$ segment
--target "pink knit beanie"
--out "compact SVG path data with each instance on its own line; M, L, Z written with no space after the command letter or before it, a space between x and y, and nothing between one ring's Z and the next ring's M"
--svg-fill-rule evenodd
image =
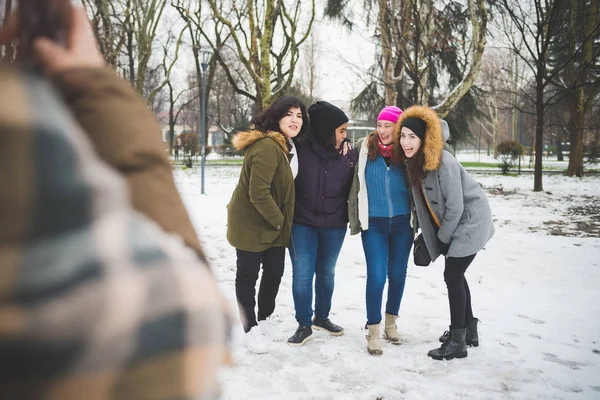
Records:
M388 121L394 123L396 123L398 120L403 111L399 108L395 106L385 106L379 114L377 120L383 120Z

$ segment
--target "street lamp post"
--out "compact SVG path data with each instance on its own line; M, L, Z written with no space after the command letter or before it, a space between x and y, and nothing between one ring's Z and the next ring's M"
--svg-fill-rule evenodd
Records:
M202 105L201 110L202 114L201 123L201 194L205 194L205 167L206 145L206 75L206 71L208 67L208 63L212 53L210 50L200 50L201 59L202 77L202 92L201 97Z

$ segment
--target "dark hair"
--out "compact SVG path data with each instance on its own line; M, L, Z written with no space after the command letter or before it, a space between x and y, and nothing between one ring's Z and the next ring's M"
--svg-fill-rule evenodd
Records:
M305 136L305 132L309 129L309 120L306 106L299 97L289 96L282 96L275 101L266 109L261 113L252 119L252 123L255 129L263 132L272 131L280 132L279 123L282 118L286 116L287 112L292 108L300 108L302 115L303 124L297 137Z
M411 185L416 188L420 188L422 179L425 174L424 165L425 161L424 150L424 139L416 154L411 158L407 158L400 144L400 131L394 140L394 146L392 158L392 163L399 166L406 165L407 176Z
M407 173L410 182L413 187L417 188L421 188L421 182L425 174L424 166L425 160L425 156L423 151L423 147L421 146L415 155L411 159L406 159Z

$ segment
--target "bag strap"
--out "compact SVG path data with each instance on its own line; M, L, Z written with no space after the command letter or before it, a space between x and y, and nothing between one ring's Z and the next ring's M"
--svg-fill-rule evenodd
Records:
M438 229L440 228L440 223L436 216L435 215L431 207L424 190L422 186L421 185L422 194L423 192L423 197L428 209L430 214Z

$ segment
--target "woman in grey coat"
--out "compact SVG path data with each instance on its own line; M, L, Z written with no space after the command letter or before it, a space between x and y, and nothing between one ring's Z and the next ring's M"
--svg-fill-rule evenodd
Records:
M443 149L445 140L440 119L435 111L426 107L414 106L407 109L398 120L396 138L399 142L398 161L406 163L413 201L419 225L429 253L433 262L440 254L445 256L444 278L448 289L451 323L449 331L440 338L443 343L441 347L430 351L428 355L436 360L467 357L467 344L478 347L477 319L473 317L470 292L464 273L476 256L494 234L491 210L486 196L480 186L451 154Z

